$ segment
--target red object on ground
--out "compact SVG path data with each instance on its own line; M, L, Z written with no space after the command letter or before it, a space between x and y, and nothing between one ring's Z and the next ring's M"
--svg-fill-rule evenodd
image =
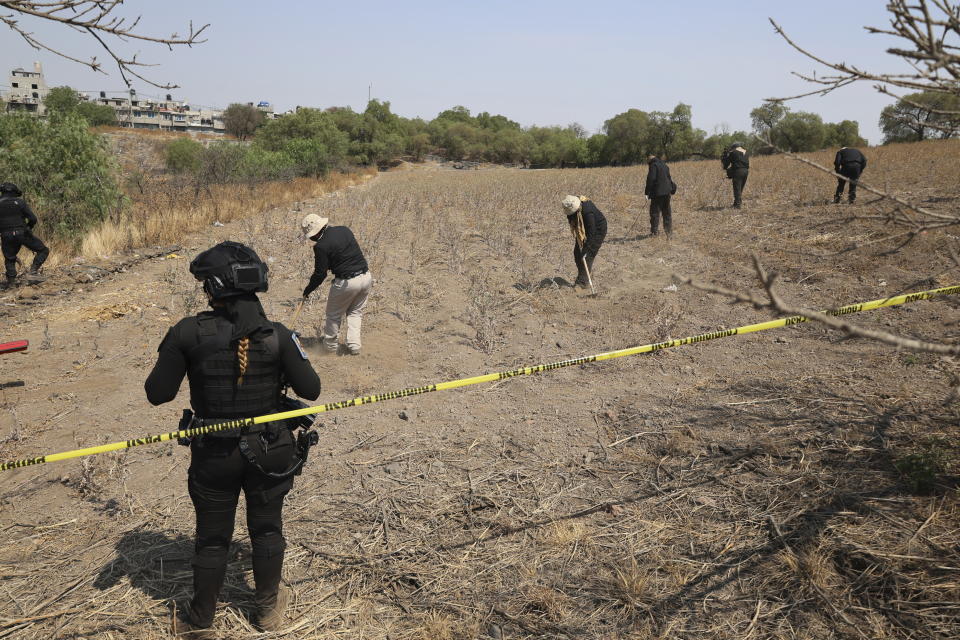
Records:
M0 343L0 354L4 354L25 351L29 345L29 341L25 340L16 341L5 343Z

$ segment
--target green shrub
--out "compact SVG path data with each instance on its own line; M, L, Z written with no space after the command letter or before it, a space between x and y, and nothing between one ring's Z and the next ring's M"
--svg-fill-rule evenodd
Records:
M203 145L198 142L188 138L177 138L166 145L165 152L165 161L167 169L176 173L196 172L200 165L200 157L204 150Z
M73 113L81 116L92 126L111 125L116 123L116 111L111 107L81 100L79 94L73 89L67 86L52 88L44 99L44 104L51 116L61 116Z
M74 113L53 115L46 121L24 114L0 114L0 174L4 179L18 184L41 221L41 227L70 242L79 243L83 233L123 206L123 196L117 182L115 163L102 138L90 130L86 119Z
M84 118L92 126L114 125L117 123L116 112L113 108L107 105L101 105L89 102L82 102L76 107L75 112Z

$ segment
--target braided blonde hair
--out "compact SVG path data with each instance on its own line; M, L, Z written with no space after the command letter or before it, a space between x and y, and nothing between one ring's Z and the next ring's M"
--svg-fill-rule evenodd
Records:
M237 381L238 386L242 386L245 373L247 369L249 361L248 354L250 339L247 335L238 341L237 353L239 369L240 374Z

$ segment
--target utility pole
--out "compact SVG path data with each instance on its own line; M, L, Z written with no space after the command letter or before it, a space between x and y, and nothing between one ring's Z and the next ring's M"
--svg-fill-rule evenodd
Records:
M132 104L134 96L136 95L136 90L130 87L129 92L128 103L130 128L133 129L134 127L133 104Z
M372 98L372 83L368 85L368 105Z

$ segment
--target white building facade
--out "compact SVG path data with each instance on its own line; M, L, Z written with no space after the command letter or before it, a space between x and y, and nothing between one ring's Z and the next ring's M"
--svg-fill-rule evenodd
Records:
M8 80L9 90L4 97L8 110L21 110L44 116L45 110L43 101L49 91L44 78L41 64L35 61L33 72L18 68L11 71Z

